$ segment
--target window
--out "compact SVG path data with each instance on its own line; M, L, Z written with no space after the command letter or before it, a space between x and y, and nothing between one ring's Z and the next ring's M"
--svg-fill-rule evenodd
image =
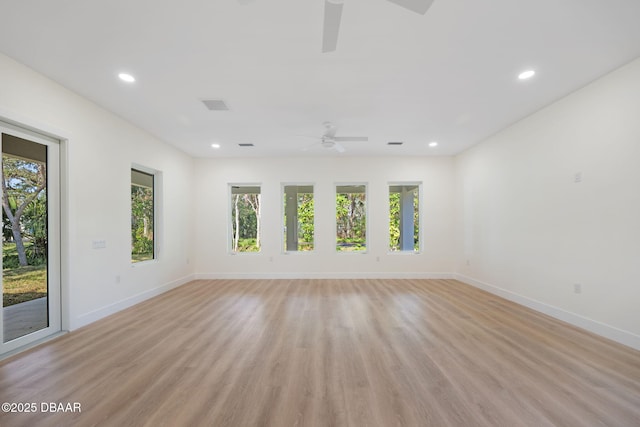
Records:
M231 249L233 253L254 252L259 252L261 245L260 239L261 221L261 190L260 186L231 185L231 230L232 234L231 239Z
M314 248L314 189L312 185L285 185L283 197L284 209L284 250L288 252L295 251L312 251Z
M366 185L338 185L336 188L336 251L361 252L366 251L366 238L367 234L366 225Z
M419 184L397 184L389 186L389 229L390 237L389 241L391 251L407 251L416 252L420 250L419 215Z
M131 259L133 263L155 259L155 178L154 174L131 168Z

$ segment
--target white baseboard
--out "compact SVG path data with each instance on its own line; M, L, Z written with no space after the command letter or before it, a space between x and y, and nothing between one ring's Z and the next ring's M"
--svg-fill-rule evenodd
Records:
M101 308L84 314L77 317L72 323L70 330L73 330L89 324L110 315L168 291L194 280L196 276L192 274L141 293L137 294Z
M454 278L452 273L423 273L383 272L293 272L291 273L198 273L194 275L197 280L248 279L395 279L450 279Z
M453 274L455 279L488 292L532 309L604 337L640 351L640 336L582 316L545 303L540 302L487 283L459 274Z

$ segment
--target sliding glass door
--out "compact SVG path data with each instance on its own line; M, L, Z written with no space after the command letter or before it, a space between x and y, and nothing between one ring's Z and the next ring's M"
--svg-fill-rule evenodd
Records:
M60 235L59 180L59 142L44 136L7 124L0 122L2 157L2 271L0 282L2 297L0 321L0 354L7 352L55 333L61 329L60 308Z

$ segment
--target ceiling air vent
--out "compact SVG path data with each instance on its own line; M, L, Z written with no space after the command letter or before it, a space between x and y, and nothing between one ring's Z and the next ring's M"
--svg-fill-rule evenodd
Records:
M387 145L394 146L398 146L403 145L403 142L397 141L393 142L388 142Z
M218 99L201 99L202 103L206 106L206 108L212 111L227 111L230 109L227 105L224 100Z
M239 143L238 145L241 147L252 147L255 145L252 143Z

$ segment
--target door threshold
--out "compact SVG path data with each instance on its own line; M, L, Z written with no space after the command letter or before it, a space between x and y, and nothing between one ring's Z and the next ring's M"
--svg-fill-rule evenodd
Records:
M25 345L9 351L3 354L0 354L0 361L4 361L6 359L10 357L26 351L47 342L57 338L68 333L68 331L60 331L53 334L30 343Z

